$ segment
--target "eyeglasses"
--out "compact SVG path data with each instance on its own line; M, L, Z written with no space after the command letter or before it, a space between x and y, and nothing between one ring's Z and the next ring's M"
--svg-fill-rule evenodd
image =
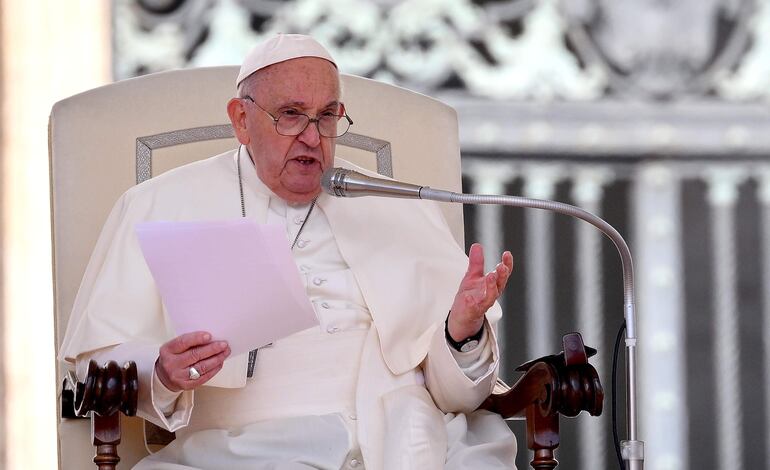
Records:
M316 118L312 118L305 114L292 109L283 110L277 118L263 108L250 96L246 95L241 98L246 99L250 101L273 120L277 133L284 136L295 136L301 134L307 127L311 123L315 123L319 134L324 137L335 138L346 134L353 123L352 119L344 112L344 105L339 105L344 114L340 115L334 113L330 111L326 111Z

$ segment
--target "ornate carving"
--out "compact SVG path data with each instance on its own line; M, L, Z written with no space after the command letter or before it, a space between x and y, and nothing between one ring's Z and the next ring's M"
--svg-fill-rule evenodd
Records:
M136 414L138 399L138 376L135 362L128 362L122 368L114 361L107 362L103 367L99 367L95 361L91 360L89 362L84 382L78 382L75 386L74 408L77 416L86 416L90 411L100 416L109 416L115 414L119 411L128 416L132 416Z
M753 5L753 0L682 0L678 1L640 0L617 2L610 0L580 0L560 3L569 24L569 36L571 43L582 59L603 69L609 77L612 90L622 93L656 97L669 97L677 95L708 92L713 86L713 74L732 66L738 61L748 41L748 21Z
M750 46L744 56L743 60L735 71L723 70L716 78L717 90L724 98L738 100L748 100L758 98L770 99L770 0L757 0L756 11L750 20L749 27L751 38Z
M491 395L480 407L500 414L505 417L525 416L527 421L527 447L535 452L531 464L536 470L556 468L558 462L554 457L554 450L559 446L559 415L575 417L583 410L596 417L602 413L604 392L595 369L589 364L588 359L596 353L595 349L585 346L580 333L570 333L563 337L564 350L556 355L545 356L521 365L517 370L525 373L508 391Z
M426 92L450 89L481 97L546 100L593 100L616 95L658 98L717 93L726 99L745 99L769 95L770 0L635 0L620 2L609 0L511 0L494 2L463 0L371 0L338 0L333 2L257 0L119 0L115 2L115 78L124 78L147 72L179 67L238 63L247 50L263 36L277 32L309 32L327 45L346 72L397 83Z
M239 1L225 0L217 3L156 1L154 9L139 0L116 1L116 76L123 78L146 72L191 65L218 65L224 62L237 63L248 48L262 36L276 32L300 32L312 34L329 47L345 71L401 84L423 91L445 88L466 88L471 94L500 98L544 98L591 99L601 95L606 82L599 68L581 69L580 60L564 46L565 24L558 13L557 0L530 1L520 0L482 7L465 0L382 2L297 0L290 2Z
M121 367L114 361L109 361L100 368L94 360L90 360L87 368L86 375L83 382L76 382L73 375L67 377L62 395L62 408L74 406L74 414L79 417L91 416L91 432L92 442L97 450L93 460L99 470L115 470L120 460L117 447L121 440L121 413L133 417L137 411L139 383L136 364L132 361ZM70 395L63 392L74 390L74 402L64 401Z

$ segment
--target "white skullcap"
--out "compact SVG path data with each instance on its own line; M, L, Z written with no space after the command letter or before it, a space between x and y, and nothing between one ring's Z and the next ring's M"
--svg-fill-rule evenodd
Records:
M236 88L246 78L257 71L271 65L292 59L303 57L316 57L324 59L337 66L330 54L323 46L310 36L295 34L279 34L255 46L246 56L240 69L236 82Z

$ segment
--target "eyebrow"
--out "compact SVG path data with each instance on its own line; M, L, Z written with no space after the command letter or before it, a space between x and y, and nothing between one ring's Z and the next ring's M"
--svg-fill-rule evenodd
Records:
M289 106L295 106L303 109L307 107L307 103L300 101L292 101L278 105L278 108L281 108ZM327 108L333 106L337 106L341 104L341 101L337 100L333 100L320 108Z

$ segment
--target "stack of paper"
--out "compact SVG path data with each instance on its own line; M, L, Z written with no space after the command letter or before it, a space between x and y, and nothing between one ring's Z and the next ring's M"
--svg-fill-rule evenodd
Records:
M235 220L196 222L149 222L138 224L135 228L143 254L155 280L166 309L178 334L195 331L208 331L215 340L228 340L233 356L265 345L296 332L318 325L318 321L304 289L290 251L284 227L260 224L248 219Z

